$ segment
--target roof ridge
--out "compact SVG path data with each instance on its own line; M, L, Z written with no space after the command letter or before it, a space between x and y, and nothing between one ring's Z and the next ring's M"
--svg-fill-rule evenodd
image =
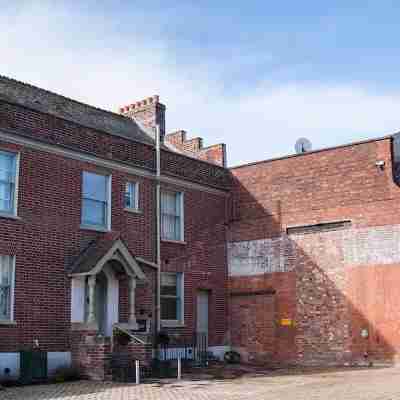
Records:
M33 84L13 78L0 74L0 79L3 79L23 85L27 87L47 93L51 95L59 97L68 101L82 105L96 110L102 112L109 114L115 117L119 117L121 119L125 119L130 120L132 119L116 112L99 107L72 98L44 88L42 88Z

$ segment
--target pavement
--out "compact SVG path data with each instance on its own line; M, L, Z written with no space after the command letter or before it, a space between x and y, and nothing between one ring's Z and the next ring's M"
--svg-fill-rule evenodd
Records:
M166 380L138 385L85 381L58 384L36 385L21 387L11 387L0 391L0 400L137 400L236 400L240 399L263 400L360 400L400 400L400 367L375 368L315 369L306 369L247 372L240 376L234 375L227 379L221 374L218 379L211 379L209 375L184 377L182 381Z

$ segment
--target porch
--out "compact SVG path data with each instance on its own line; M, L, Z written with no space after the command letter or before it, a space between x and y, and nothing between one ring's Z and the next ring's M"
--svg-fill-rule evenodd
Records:
M152 359L154 318L153 314L154 304L147 300L154 298L154 279L155 271L154 264L133 256L120 238L114 238L107 235L99 240L91 243L78 257L71 268L71 351L72 365L77 368L83 377L96 380L112 380L114 366L122 359L130 369L135 360L140 360L143 365L149 365Z

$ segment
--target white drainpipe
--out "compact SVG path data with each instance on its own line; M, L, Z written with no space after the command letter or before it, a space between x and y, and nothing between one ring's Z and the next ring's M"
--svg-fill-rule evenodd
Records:
M160 209L160 203L161 199L160 188L161 162L160 155L160 128L158 124L156 127L156 243L157 261L156 261L158 269L157 270L157 302L156 306L157 314L157 332L161 331L161 300L160 296L161 286L161 256L160 252L161 242Z

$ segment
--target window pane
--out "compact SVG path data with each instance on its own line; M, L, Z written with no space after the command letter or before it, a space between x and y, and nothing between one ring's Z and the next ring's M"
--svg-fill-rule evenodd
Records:
M129 182L126 184L125 197L125 207L128 208L136 208L137 206L137 198L136 200L137 194L137 189L136 191L137 186L136 183Z
M13 269L13 261L12 257L8 256L0 256L0 319L10 319L11 315L11 288Z
M10 182L14 182L15 180L15 161L16 157L15 154L0 152L0 179L1 181Z
M176 233L175 221L175 217L165 214L167 215L162 215L162 237L165 239L175 240L179 239L179 237Z
M85 224L93 225L106 226L107 216L107 204L103 202L89 199L83 199L82 212L82 222Z
M0 182L0 211L4 211L9 212L13 211L14 201L14 185L11 183L5 183L1 181Z
M93 174L95 173L83 172L83 197L105 202L107 201L107 185L108 177L103 175Z
M166 320L178 320L178 316L177 311L178 307L177 306L177 299L173 298L162 298L161 301L161 319Z
M162 213L171 215L175 216L176 214L176 194L172 192L162 192L161 197L161 207Z
M0 286L0 320L3 319L7 319L6 320L10 318L10 287L8 286Z

